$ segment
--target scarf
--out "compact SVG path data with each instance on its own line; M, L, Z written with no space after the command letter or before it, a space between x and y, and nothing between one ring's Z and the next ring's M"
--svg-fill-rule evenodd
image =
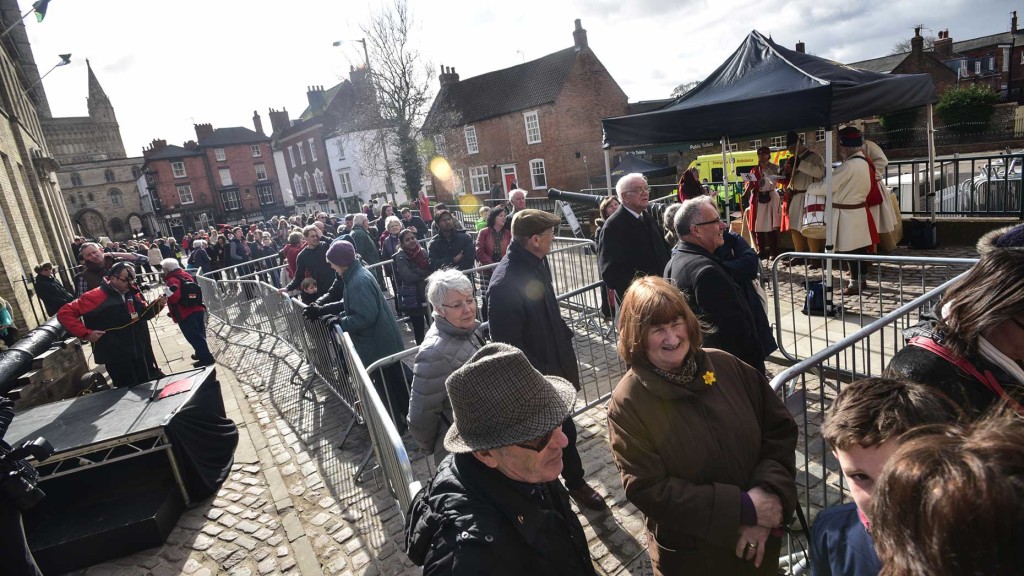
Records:
M650 365L651 370L657 375L669 382L679 385L684 385L692 381L696 375L697 365L695 356L692 352L687 354L680 367L675 371L665 371L655 366Z
M421 269L426 270L430 268L427 255L420 244L418 242L411 251L403 247L403 251L407 254L412 262Z

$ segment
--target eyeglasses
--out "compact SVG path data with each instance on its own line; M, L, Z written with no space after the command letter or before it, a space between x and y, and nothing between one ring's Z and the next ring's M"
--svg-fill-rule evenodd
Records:
M514 444L515 446L533 451L539 453L543 451L549 443L554 433L559 427L556 428L541 436L527 442Z
M725 221L721 219L713 219L715 220L711 220L695 224L692 226L702 226L712 224L725 224Z
M474 298L471 297L452 305L442 303L443 307L458 311L464 310L469 307L476 307L477 304Z
M113 278L115 278L123 282L130 283L134 280L134 276L128 275L124 275L126 276L113 276Z

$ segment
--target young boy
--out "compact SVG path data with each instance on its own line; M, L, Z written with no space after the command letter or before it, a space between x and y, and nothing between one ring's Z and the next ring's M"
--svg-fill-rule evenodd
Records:
M874 485L887 461L899 446L901 435L913 428L923 425L955 422L960 416L959 410L947 397L933 388L917 383L878 378L871 378L852 382L841 391L827 412L821 431L822 437L838 460L854 502L840 505L822 511L814 522L811 538L811 576L876 576L881 568L870 532L871 499Z
M300 287L301 292L300 296L302 303L308 306L316 301L318 292L318 285L316 281L313 277L307 277L301 282Z

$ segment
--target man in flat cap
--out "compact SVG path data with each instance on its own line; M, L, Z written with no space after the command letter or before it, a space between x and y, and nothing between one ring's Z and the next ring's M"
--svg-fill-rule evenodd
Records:
M423 566L425 575L447 574L536 575L567 576L595 574L583 528L570 506L568 496L557 479L562 467L561 451L570 443L561 426L571 412L577 395L572 384L563 378L541 375L518 348L495 342L479 349L466 365L452 373L445 384L455 419L443 442L450 455L441 462L434 477L413 502L406 523L406 551L412 561Z
M578 363L572 344L573 334L562 317L554 289L547 259L554 236L554 228L561 221L558 216L537 209L523 209L514 214L511 225L512 241L506 254L494 271L489 284L488 315L493 341L508 343L522 350L534 368L544 374L557 375L569 381L579 391L580 383ZM570 443L563 453L563 477L569 492L579 505L594 509L605 507L602 497L585 482L582 461L576 446L576 428L571 418L566 418L563 430Z
M794 130L786 134L786 147L792 155L786 162L781 171L784 179L780 181L784 186L781 232L789 231L795 252L823 252L825 240L806 237L801 231L806 191L811 184L822 180L825 174L825 160L817 153L807 148ZM813 261L808 263L810 268L820 268L820 263ZM801 259L792 259L789 264L802 264Z

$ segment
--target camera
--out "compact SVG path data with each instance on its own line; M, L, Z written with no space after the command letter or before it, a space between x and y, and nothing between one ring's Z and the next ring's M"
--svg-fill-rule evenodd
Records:
M31 455L36 461L42 461L50 457L54 452L53 448L45 438L40 437L34 440L26 442L19 447L10 450L0 445L0 495L8 500L21 510L28 510L45 497L45 493L38 487L38 474L32 466L23 459Z

